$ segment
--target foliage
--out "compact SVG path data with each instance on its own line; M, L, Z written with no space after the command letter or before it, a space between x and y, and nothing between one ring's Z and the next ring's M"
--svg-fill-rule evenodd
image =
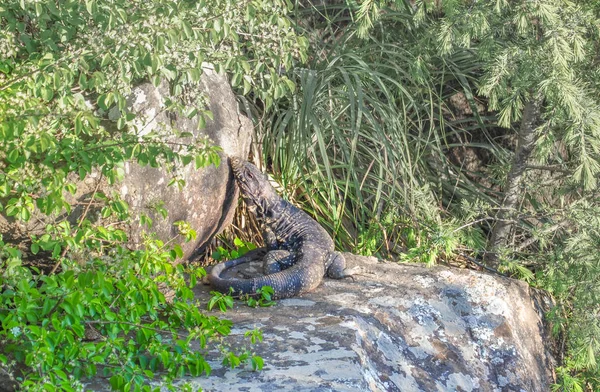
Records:
M600 272L597 257L589 258L589 254L598 254L597 232L598 216L597 179L600 175L600 77L594 53L597 53L600 22L597 5L546 0L534 2L525 2L515 7L503 2L451 3L432 4L426 1L416 3L417 21L425 21L425 13L430 12L441 16L432 18L441 56L450 54L458 48L471 48L482 65L477 81L478 96L486 98L487 109L496 113L498 127L513 128L518 134L517 151L527 144L528 137L536 144L531 159L528 152L513 158L502 198L498 202L498 217L503 220L517 220L512 231L512 239L503 243L507 248L503 269L531 281L534 275L529 268L539 273L538 283L553 293L559 302L555 312L567 317L552 320L566 333L568 343L564 367L575 377L563 378L563 390L577 390L576 383L571 384L565 380L580 378L580 385L597 390L600 370L595 358L600 354L598 315L600 311L600 292L596 274ZM550 174L526 173L526 165ZM498 221L492 231L492 242L498 229L507 223ZM528 110L536 105L541 107L539 116ZM539 265L529 263L536 259L550 259ZM533 255L520 255L516 251L533 250ZM522 176L522 180L512 181L515 175ZM550 235L552 242L543 242ZM566 226L571 233L562 232ZM530 244L540 241L536 248ZM556 169L562 176L554 175Z
M267 102L294 91L293 83L279 72L305 57L306 41L296 35L287 16L288 4L283 1L241 1L215 0L198 2L106 0L29 1L7 0L0 5L0 212L29 228L37 226L36 231L26 231L24 241L16 244L11 231L0 244L1 329L0 337L2 369L21 377L23 390L80 390L79 379L101 371L111 377L111 386L119 390L150 389L145 383L160 373L167 382L186 374L208 374L211 370L202 355L208 344L229 333L231 323L201 314L190 289L196 283L197 271L185 283L182 266L172 266L182 255L181 247L169 238L161 242L149 233L139 250L130 250L123 227L136 217L151 230L152 221L148 216L132 217L128 205L116 194L106 194L97 188L81 202L74 201L79 182L104 179L112 185L123 176L126 161L172 170L170 185L185 186L176 169L192 163L197 168L220 163L218 151L209 141L163 127L150 129L152 119L138 118L127 110L127 96L137 84L147 80L170 89L164 109L193 119L201 129L212 116L200 91L202 70L207 67L231 74L231 83ZM236 366L248 359L257 370L263 363L253 356L225 353ZM177 223L182 239L193 240L195 233L186 222ZM188 137L189 143L172 142L174 136ZM99 332L97 341L86 338L88 332ZM167 211L157 202L154 209L163 215ZM34 265L50 264L52 268L41 270Z
M597 180L600 173L600 76L597 65L598 41L598 4L546 0L518 3L487 1L479 2L387 1L376 0L299 9L305 35L311 39L311 63L287 72L299 88L294 96L280 100L271 112L255 112L264 161L280 180L289 198L309 211L335 236L337 246L355 251L432 264L465 255L479 257L490 253L486 241L498 221L510 221L511 228L505 248L500 250L501 270L552 292L558 302L554 324L565 335L566 356L560 371L565 390L578 390L567 385L579 385L590 390L598 389L597 322L600 305L597 281L597 245L590 235L590 217L598 214ZM535 149L519 163L522 177L514 194L514 202L505 218L500 213L506 205L506 184L515 166L515 151L522 142L515 139L522 129L532 131ZM530 103L540 103L540 115L526 118L523 110ZM574 282L589 282L581 291Z
M565 345L564 362L559 372L561 376L558 391L577 391L577 385L586 386L591 390L600 389L600 372L598 364L600 353L600 305L598 289L600 285L600 260L598 256L600 249L600 209L597 202L594 206L581 201L570 213L571 219L578 223L578 230L559 247L555 248L552 260L540 276L537 284L548 289L557 300L557 305L548 316L553 325L553 332L561 344Z
M270 286L263 286L257 290L255 295L251 296L247 294L246 302L249 307L267 307L275 305L275 301L273 301L274 289Z
M260 118L258 139L263 141L264 158L281 181L289 198L302 205L332 232L338 246L363 254L436 262L445 249L460 246L482 250L484 236L479 226L467 224L451 236L443 235L471 219L479 222L480 216L470 214L485 208L464 207L459 201L477 202L482 189L480 182L452 162L448 152L471 133L479 131L489 136L487 128L494 119L473 110L470 117L453 117L449 100L458 94L467 97L467 109L476 108L472 81L480 61L468 51L459 51L442 59L437 53L434 35L426 24L417 25L412 21L413 15L406 10L387 10L380 26L362 39L357 38L355 25L349 23L347 9L327 7L318 11L327 17L306 23L307 36L313 36L314 54L308 69L296 69L291 78L295 77L298 91L291 99L281 99L276 110ZM442 222L450 215L439 206L446 205L458 215L455 222ZM430 245L440 248L439 252L429 252ZM322 34L310 33L317 28ZM481 204L490 203L486 197Z
M136 82L148 78L156 85L167 79L173 98L166 102L165 110L176 110L196 119L200 128L211 115L206 109L204 99L196 93L204 63L211 63L217 70L232 71L232 81L242 83L246 91L253 90L260 97L280 96L291 88L288 78L276 76L279 66L290 67L294 54L301 56L303 41L295 38L285 16L285 4L268 5L269 12L258 12L266 3L230 3L226 1L214 1L207 4L161 1L150 4L143 2L67 1L57 6L54 1L22 2L11 0L0 6L0 18L4 37L0 51L0 110L1 120L2 174L0 178L0 197L10 199L2 203L11 215L27 220L36 205L47 215L68 207L62 195L73 189L66 176L73 172L84 178L96 167L113 183L123 172L120 162L129 159L154 166L167 163L171 167L194 160L197 167L216 162L216 157L205 139L186 146L163 145L164 135L148 134L147 125L126 110L126 96ZM260 59L266 56L275 60L266 66ZM116 120L116 130L108 126L106 119ZM180 155L172 153L173 147L180 147ZM267 25L272 34L263 34ZM118 132L128 126L130 132Z
M258 356L252 354L251 350L245 350L239 355L233 355L230 353L224 357L223 361L223 365L232 368L238 367L241 363L245 363L249 358L254 371L262 370L264 363L262 358ZM255 330L248 331L244 333L244 337L248 338L253 345L264 340L263 339L262 332L258 329L253 329Z
M226 312L229 307L229 309L233 308L234 302L233 298L231 295L231 291L229 294L221 293L217 291L210 291L211 297L207 305L207 310L212 310L216 305L222 312Z
M233 245L228 249L222 246L218 246L216 250L212 254L213 259L217 261L221 261L225 260L238 258L246 254L248 251L256 249L256 246L252 243L243 241L236 236L233 241Z
M2 261L0 319L2 326L3 367L9 370L19 362L34 370L23 375L21 387L25 390L74 390L81 386L80 379L100 372L111 376L110 385L117 390L141 389L147 378L153 379L158 372L168 382L184 374L210 374L211 368L202 356L209 343L229 334L231 322L200 313L192 291L203 270L192 272L188 283L184 281L183 266L172 267L174 259L168 246L158 240L148 239L143 250L129 251L119 246L112 250L113 258L97 257L82 266L73 267L54 275L36 274L20 265L20 252L9 245L1 243ZM173 292L174 298L168 299L164 292ZM176 245L172 250L178 255L180 251Z

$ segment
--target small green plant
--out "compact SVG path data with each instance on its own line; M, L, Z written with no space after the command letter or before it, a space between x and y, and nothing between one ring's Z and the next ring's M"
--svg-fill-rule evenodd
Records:
M234 368L249 360L254 371L262 370L264 363L263 359L259 356L255 355L248 347L243 347L238 355L230 351L226 353L222 362L224 366ZM252 345L263 341L263 336L260 329L256 328L256 329L245 332L244 337L249 338Z
M233 247L229 249L220 246L213 252L212 256L215 260L219 261L238 258L257 247L252 243L243 241L236 237L233 242ZM256 293L252 295L245 295L239 298L245 300L247 305L251 307L267 307L276 304L272 299L274 292L273 288L269 286L264 286L258 289ZM221 311L225 312L229 308L233 308L233 303L232 290L229 295L213 291L207 308L210 310L216 305Z
M251 296L249 295L245 297L246 302L249 307L268 307L273 305L276 303L272 299L274 293L274 289L270 286L263 286L257 290L255 295Z
M501 261L498 271L502 273L506 273L510 276L523 280L530 283L534 280L535 276L533 272L521 263L510 259L506 259Z
M233 308L234 303L232 295L233 290L231 288L229 294L221 293L217 291L210 291L211 297L207 305L207 309L210 311L217 305L221 312L225 312L229 309Z
M225 260L234 259L242 256L251 250L257 249L253 243L243 241L237 237L234 239L233 246L226 248L220 245L212 254L212 258L217 261L221 261Z

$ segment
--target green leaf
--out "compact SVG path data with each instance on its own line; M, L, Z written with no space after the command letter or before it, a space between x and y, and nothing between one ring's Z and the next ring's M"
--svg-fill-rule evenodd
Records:
M203 130L205 127L206 129L206 121L204 117L205 116L200 115L196 118L198 118L198 122L197 127L198 130Z
M231 83L233 87L237 87L241 83L243 78L243 74L239 72L237 72L233 74L232 78Z
M10 163L15 163L19 157L19 151L16 149L11 149L8 154L7 159Z
M263 369L264 365L264 361L261 357L257 356L252 356L251 363L252 363L252 367L254 371L259 371Z
M42 4L38 3L35 3L35 6L36 16L39 17L43 14L43 11Z
M44 100L49 101L54 97L54 91L50 88L46 87L42 87L41 90L41 96Z
M201 70L193 68L187 71L188 77L189 80L193 82L197 82L200 80L201 76Z
M101 67L105 67L106 66L110 63L111 59L111 54L107 52L103 57L100 65Z
M190 39L194 37L194 33L192 28L189 22L185 20L181 21L182 25L186 38Z
M243 95L246 95L251 91L252 87L250 80L249 82L244 76L243 85Z
M173 246L175 247L173 248L176 253L177 257L182 258L184 254L182 249L180 245L177 244Z
M94 0L87 0L85 1L86 5L86 9L88 13L92 16L94 16L97 12L97 8L96 1Z

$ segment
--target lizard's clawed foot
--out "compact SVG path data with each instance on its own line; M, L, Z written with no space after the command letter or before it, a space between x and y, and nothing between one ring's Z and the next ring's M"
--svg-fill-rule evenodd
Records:
M359 266L355 266L351 268L347 268L343 270L343 274L342 278L344 279L347 278L351 278L354 282L356 279L355 275L362 275L366 272L367 272L364 267Z

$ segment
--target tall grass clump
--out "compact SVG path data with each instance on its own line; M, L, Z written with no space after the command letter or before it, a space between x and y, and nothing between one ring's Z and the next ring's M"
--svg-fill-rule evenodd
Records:
M313 40L313 58L306 68L290 71L287 76L297 84L296 94L269 111L259 123L258 137L265 161L282 183L288 196L314 214L335 236L338 246L365 254L380 254L398 258L406 249L418 247L422 240L452 232L453 223L443 222L444 210L439 207L462 192L455 182L446 153L451 141L448 136L459 137L464 128L457 128L457 124L481 127L484 120L472 118L455 121L448 117L447 99L458 92L471 96L469 70L474 68L475 57L466 52L434 64L424 60L431 55L419 41L432 39L425 35L425 29L410 25L411 15L406 12L394 12L380 29L363 38L357 37L355 29L343 9L323 9L319 17L306 23L321 24L317 29L325 35ZM453 235L443 241L441 253L451 252L459 235ZM397 38L402 35L409 37L404 42ZM312 26L307 35L317 27Z

